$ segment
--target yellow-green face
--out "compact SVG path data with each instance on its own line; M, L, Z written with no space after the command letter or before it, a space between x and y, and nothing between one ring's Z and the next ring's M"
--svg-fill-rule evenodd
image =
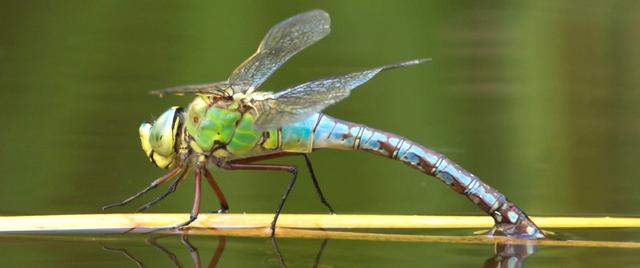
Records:
M169 168L174 166L177 161L177 143L180 142L178 134L182 125L182 108L178 107L172 107L166 111L152 124L144 123L140 126L139 131L142 148L152 163L161 168Z

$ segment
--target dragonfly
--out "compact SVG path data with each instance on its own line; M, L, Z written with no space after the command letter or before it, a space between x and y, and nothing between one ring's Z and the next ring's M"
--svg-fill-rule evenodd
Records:
M324 10L314 10L298 14L278 23L269 30L259 45L257 51L237 67L225 81L181 86L152 91L153 95L177 94L195 94L195 99L185 108L176 106L168 109L152 123L144 123L138 128L142 148L149 160L158 167L170 170L166 174L155 180L146 188L123 201L105 206L104 209L125 205L160 185L173 180L166 192L139 208L138 212L148 209L176 190L190 170L194 169L195 185L193 206L188 220L171 228L184 228L197 219L200 210L201 186L203 177L215 193L220 204L219 213L226 213L229 208L226 198L207 166L213 166L226 170L286 171L291 177L279 203L270 226L271 236L275 235L277 220L297 179L298 169L293 165L260 163L264 160L295 155L303 156L320 200L331 213L336 213L324 196L312 167L308 154L323 149L363 151L401 162L427 175L437 178L456 192L465 196L496 222L490 233L530 239L544 238L544 234L522 210L498 191L442 154L427 148L404 137L360 124L338 119L322 113L324 109L348 97L352 90L384 71L420 64L431 59L416 59L355 72L301 83L277 92L256 91L266 79L291 57L328 35L330 31L330 17Z

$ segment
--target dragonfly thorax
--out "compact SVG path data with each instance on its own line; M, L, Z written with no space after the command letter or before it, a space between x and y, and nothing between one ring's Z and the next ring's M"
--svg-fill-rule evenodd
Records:
M166 111L152 124L148 123L144 123L140 126L139 131L142 148L152 163L161 168L168 168L172 167L178 162L182 130L184 123L183 108L175 106Z

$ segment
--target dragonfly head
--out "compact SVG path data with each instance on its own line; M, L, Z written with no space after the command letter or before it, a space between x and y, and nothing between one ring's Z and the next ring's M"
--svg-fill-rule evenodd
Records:
M177 164L178 156L179 144L181 140L180 135L183 125L183 108L175 106L166 111L152 124L148 123L144 123L140 126L139 131L142 148L152 163L161 168L170 168Z

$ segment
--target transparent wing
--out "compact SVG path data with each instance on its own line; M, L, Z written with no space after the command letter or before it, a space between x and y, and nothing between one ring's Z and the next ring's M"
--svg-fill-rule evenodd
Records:
M230 76L227 81L223 81L204 84L179 86L166 89L154 90L149 93L160 96L164 95L173 94L179 95L189 93L215 94L222 89L233 88L233 93L244 92L258 88L274 71L295 54L326 36L330 31L330 19L328 14L321 10L313 10L308 12L302 13L289 18L273 26L262 40L256 52L235 69Z
M330 31L330 19L328 14L321 10L314 10L304 13L298 14L283 21L272 27L261 42L256 52L235 69L228 79L229 83L234 85L234 93L240 92L244 92L258 88L274 71L295 54L326 36Z
M255 106L259 114L255 123L260 129L265 129L278 127L301 120L334 104L345 98L350 94L351 90L366 82L380 72L384 70L408 66L422 63L431 59L417 59L396 64L382 66L372 69L340 76L328 78L307 82L290 88L275 94L273 98L257 101Z
M199 94L197 93L206 94L214 94L218 92L223 93L225 89L230 87L229 83L225 81L219 81L221 82L216 82L204 84L190 85L186 85L178 86L170 88L155 90L148 92L153 95L157 95L160 96L172 94L180 95L188 93Z

